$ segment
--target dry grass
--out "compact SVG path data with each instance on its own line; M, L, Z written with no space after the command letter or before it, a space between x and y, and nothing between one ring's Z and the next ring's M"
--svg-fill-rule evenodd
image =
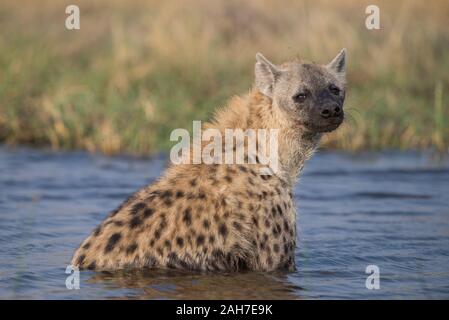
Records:
M434 147L446 151L449 145L449 116L447 91L449 84L449 31L447 24L449 5L448 1L376 1L381 9L381 31L369 31L364 26L365 8L371 1L189 1L76 1L81 10L81 31L69 31L64 28L65 7L73 1L34 1L27 4L21 1L3 0L0 9L0 141L11 144L50 145L54 148L84 149L112 154L119 152L147 154L170 146L169 133L175 127L190 128L192 119L206 119L214 109L233 95L247 91L252 83L254 55L258 50L278 62L297 56L326 63L343 46L349 50L349 90L347 102L348 121L337 133L326 137L326 146L348 150L398 148L402 149Z

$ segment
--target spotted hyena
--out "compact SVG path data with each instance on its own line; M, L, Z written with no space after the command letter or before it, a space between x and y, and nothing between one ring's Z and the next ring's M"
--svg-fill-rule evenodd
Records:
M343 104L345 96L345 50L343 49L328 65L321 65L296 61L276 65L270 62L261 54L256 55L254 90L245 96L233 98L227 106L217 112L213 121L207 124L205 128L215 128L221 131L231 128L240 129L278 129L278 153L279 169L273 174L262 174L260 163L256 156L245 149L245 159L256 158L253 164L172 164L156 182L143 188L134 194L108 216L82 243L73 256L72 264L82 269L109 270L128 268L176 268L192 270L219 271L295 269L296 213L292 191L296 180L306 160L311 157L323 133L335 130L343 122ZM245 146L234 146L234 151Z

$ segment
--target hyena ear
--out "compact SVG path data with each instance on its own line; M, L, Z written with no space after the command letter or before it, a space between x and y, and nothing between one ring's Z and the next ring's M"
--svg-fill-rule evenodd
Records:
M331 62L326 66L332 73L336 75L336 77L344 83L346 82L346 50L344 47Z
M272 98L274 82L275 82L281 71L272 63L267 59L260 53L256 53L256 59L257 61L255 65L255 83L256 87L260 92L269 97Z

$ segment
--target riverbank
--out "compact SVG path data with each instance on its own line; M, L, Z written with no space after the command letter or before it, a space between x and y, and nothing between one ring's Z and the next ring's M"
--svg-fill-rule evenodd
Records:
M54 149L78 149L109 154L123 153L150 154L170 148L169 133L175 128L191 128L192 120L206 120L233 95L247 92L253 80L254 55L258 50L277 63L296 56L319 62L328 62L344 45L348 50L348 77L349 87L346 105L347 121L337 132L325 137L324 147L343 150L428 149L448 150L449 144L449 73L449 31L446 27L449 5L443 1L434 1L430 4L418 1L378 1L381 12L381 30L370 31L365 28L365 8L370 3L362 1L307 1L281 4L277 1L256 1L243 4L236 1L217 2L195 1L191 3L148 1L77 1L81 11L81 30L69 31L64 28L65 4L58 1L45 1L24 6L17 1L5 0L0 7L0 142L15 145L50 146Z

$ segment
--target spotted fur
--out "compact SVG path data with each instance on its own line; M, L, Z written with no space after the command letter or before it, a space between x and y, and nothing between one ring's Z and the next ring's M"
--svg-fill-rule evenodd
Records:
M171 165L156 182L139 190L108 216L81 244L72 258L72 264L84 269L99 270L111 270L129 268L172 268L208 271L223 271L295 269L296 227L296 207L293 195L293 186L306 160L311 156L319 141L321 133L309 130L278 105L281 99L265 94L256 82L256 87L246 96L233 98L228 106L218 111L213 121L203 128L217 128L223 132L227 128L255 129L262 128L279 128L279 171L272 175L261 174L261 163L249 164L195 164ZM313 69L316 74L323 73L324 67L312 65ZM245 158L255 157L245 150Z

